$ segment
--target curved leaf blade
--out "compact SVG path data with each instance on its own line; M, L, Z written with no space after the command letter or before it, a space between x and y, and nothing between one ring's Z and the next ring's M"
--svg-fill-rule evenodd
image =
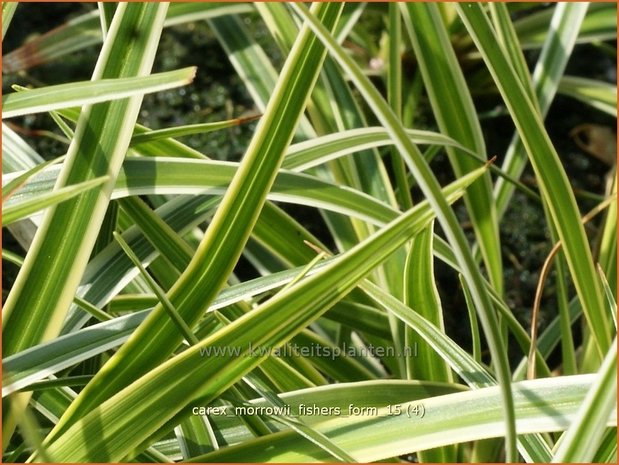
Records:
M77 82L24 90L2 96L2 119L86 105L122 99L173 88L189 84L193 80L196 70L195 66L183 69L137 77L105 79Z

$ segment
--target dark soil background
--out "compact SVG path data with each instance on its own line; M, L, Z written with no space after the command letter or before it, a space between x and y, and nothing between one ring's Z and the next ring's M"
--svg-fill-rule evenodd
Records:
M139 123L155 128L191 123L217 121L256 113L252 101L216 39L205 22L167 28L163 34L154 71L160 71L195 65L200 69L192 86L145 96ZM506 301L527 329L540 269L551 247L540 206L517 192L501 225L505 270ZM580 191L602 195L609 166L581 150L568 135L574 127L584 123L591 123L616 128L615 119L577 101L558 95L546 119L548 131L562 159L573 186ZM43 33L73 17L95 8L97 4L75 3L28 3L19 6L3 45L3 53L9 52L23 43L34 31ZM97 57L97 47L92 47L51 64L37 67L21 75L3 75L3 92L9 92L13 83L39 85L89 79ZM514 127L497 93L489 89L472 89L476 105L480 114L489 154L498 156L499 163L512 137ZM184 142L211 157L224 160L240 160L252 135L255 122L226 130L182 138ZM568 65L567 74L616 82L616 44L608 43L603 47L592 45L578 45ZM457 278L444 264L436 263L437 282L442 295L448 334L465 347L470 347L468 324L462 325L462 315L466 308L462 292L453 292L460 287ZM28 131L44 129L57 132L50 118L43 116L30 116L14 121L24 133L23 137L45 158L54 158L64 153L67 147L52 138L28 136ZM313 209L290 206L284 207L315 234L329 242L329 236L319 215ZM256 17L248 16L245 21L270 56L281 58ZM541 328L556 314L553 278L547 282L542 308ZM449 181L450 168L445 155L440 153L432 163L442 182ZM3 268L3 296L13 281L16 271L12 264ZM419 109L416 121L426 125L419 128L434 129L431 115ZM255 271L243 260L235 271L243 278L255 276ZM581 195L578 200L583 214L596 203ZM6 232L3 236L3 246L23 253ZM527 168L522 181L536 187L531 170ZM526 52L529 63L533 65L538 56L538 51ZM600 221L595 221L588 227L592 238ZM520 360L519 351L515 346L512 350L514 361ZM461 208L462 223L466 224L467 218Z

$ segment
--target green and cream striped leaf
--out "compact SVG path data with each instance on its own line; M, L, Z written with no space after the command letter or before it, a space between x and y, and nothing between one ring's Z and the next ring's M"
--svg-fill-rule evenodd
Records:
M3 205L2 212L2 221L4 227L19 220L28 217L33 214L50 207L73 198L89 190L101 185L109 180L109 176L104 176L76 184L63 187L59 189L33 196L7 205Z
M112 200L134 195L165 194L221 195L226 192L240 166L238 163L161 157L159 158L129 158L125 160L112 193ZM368 195L350 188L323 181L311 175L280 170L267 197L272 200L302 204L326 209L365 220L374 224L383 224L391 219L397 211ZM52 191L59 168L52 167L33 179L5 203L7 207L35 199Z
M596 276L590 248L581 221L575 198L562 165L539 116L511 67L504 56L490 45L495 39L491 26L480 5L469 3L458 5L458 10L468 30L478 47L499 89L515 123L537 177L542 192L561 240L570 272L578 294L582 301L585 314L600 355L605 354L610 345L609 325L606 317L600 283Z
M361 408L374 407L379 407L456 392L462 392L466 389L463 385L415 381L391 380L376 380L351 383L342 383L288 392L280 394L281 399L289 406L292 414L297 416L300 404L311 405L318 405L332 411L338 409L342 412L346 412L350 404ZM238 420L232 416L222 416L213 419L214 426L216 426L221 436L226 438L228 444L232 444L253 439L247 430L238 424ZM337 417L337 415L307 415L301 418L307 423L313 425L319 424ZM266 406L266 402L260 398L251 401L250 406L261 407ZM278 429L283 429L271 420L267 418L267 423L274 426Z
M2 38L4 38L11 22L14 14L19 4L18 2L6 2L2 4Z
M485 146L480 124L471 96L436 3L401 3L404 11L403 18L411 39L423 78L425 88L431 103L434 116L442 133L449 136L476 153L485 156ZM481 253L492 282L498 292L502 293L503 283L501 250L490 176L483 178L468 191L465 200ZM476 162L449 147L447 152L457 177L477 167Z
M593 460L603 439L604 434L608 426L608 417L614 413L616 416L617 400L617 339L615 338L589 391L584 399L574 420L570 427L559 440L557 448L553 457L553 463L585 463ZM615 421L613 426L617 426Z
M408 254L404 274L406 280L405 285L405 302L410 308L418 309L419 313L436 326L439 330L444 331L443 313L440 298L435 280L433 257L433 223L428 228L416 237ZM451 372L448 366L433 353L421 347L419 351L419 356L410 359L408 370L410 379L422 379L447 382L452 380Z
M575 44L589 6L587 3L559 3L554 9L549 30L544 42L539 59L535 67L532 79L534 90L531 89L531 82L526 67L522 66L522 54L517 50L513 50L511 63L518 69L518 75L525 91L540 114L544 118L557 91L557 88ZM567 315L567 293L565 284L567 280L567 271L563 261L556 261L557 281L557 296L559 311L564 322L562 343L563 365L566 374L573 374L577 372L571 331ZM512 176L519 177L527 164L528 159L524 145L516 131L506 152L502 166L504 170ZM495 195L499 219L503 216L510 201L513 197L514 187L505 183L505 179L498 179L495 188ZM512 31L509 25L509 19L502 15L503 29L507 29L506 35L511 35ZM558 240L556 232L551 228L551 237L554 242ZM545 207L546 216L551 224L550 215Z
M15 191L24 185L27 181L29 179L49 166L64 161L65 156L62 156L55 159L40 163L22 173L12 175L10 181L6 183L3 183L2 190L2 199L4 203Z
M617 427L613 427L607 429L605 433L601 444L592 462L595 463L613 463L617 462Z
M585 103L612 116L617 117L617 86L612 84L596 80L572 76L563 76L559 84L558 92L576 99Z
M507 5L500 3L493 3L488 5L490 17L498 40L498 44L502 49L504 54L514 69L520 80L523 87L533 101L534 92L532 86L531 77L525 57L513 25Z
M33 89L22 90L2 96L2 119L50 111L122 99L165 90L189 84L193 80L196 70L195 66L177 70L145 76L125 78L101 79L63 84Z
M44 162L43 158L19 136L16 132L3 122L2 125L2 169L3 175L17 171L32 169L37 165Z
M501 394L498 385L473 391L450 394L379 408L374 415L339 417L315 425L316 429L322 432L334 442L350 451L354 458L362 462L372 462L421 450L449 444L502 436L506 433L502 415ZM517 415L517 434L560 431L566 430L577 416L579 406L594 383L595 375L579 375L514 383L514 402ZM324 453L310 443L303 441L287 430L194 458L191 462L231 462L242 461L245 456L261 462L319 462L329 459ZM607 426L615 426L616 420L612 413L604 419ZM388 415L400 408L402 415ZM359 441L361 435L365 440ZM315 399L320 397L316 392Z
M607 210L606 216L604 220L604 226L601 234L598 257L598 261L610 284L617 282L617 203L616 201L610 204ZM617 181L616 176L613 176L613 181L606 194L617 197ZM611 290L616 301L617 291L615 286L611 286Z
M82 112L73 142L69 149L57 187L75 184L109 175L108 180L98 188L89 190L74 198L57 205L47 212L30 248L3 309L3 355L8 356L56 336L59 332L89 258L100 224L103 219L116 178L122 164L141 103L142 96L92 105ZM95 80L149 75L154 58L168 4L124 4L119 6L93 75ZM12 432L13 412L5 412L4 443ZM131 34L142 39L127 42ZM53 286L48 286L50 277L55 281Z
M14 131L4 123L2 123L2 172L5 174L20 170L29 171L44 163L43 158L35 151ZM34 222L28 220L20 222L8 227L9 231L24 250L29 248L37 228ZM6 187L3 184L3 194Z
M44 343L3 359L3 383L2 396L4 397L48 376L122 344L145 317L147 312L143 311L128 315L119 317L109 321L100 323Z
M617 4L610 2L601 2L589 4L589 13L580 30L578 39L578 43L588 43L609 40L614 40L617 36L617 24L615 20L617 13ZM526 49L540 47L544 42L548 33L552 33L552 27L549 27L553 13L553 9L545 9L524 17L514 22L514 26L519 38L522 47ZM555 8L560 7L558 3Z
M543 44L540 56L533 72L532 81L538 103L541 116L545 117L555 96L569 58L576 42L578 34L587 10L587 3L558 3L554 10L550 29ZM513 137L504 157L502 168L504 172L516 178L520 177L528 161L525 148L517 132ZM502 218L514 193L514 187L506 183L504 179L498 179L495 186L494 193L497 210L498 218Z
M342 383L286 392L279 395L291 408L291 412L296 413L300 404L310 405L315 403L318 396L321 407L332 408L347 409L350 403L360 407L379 407L466 390L462 385L398 380L376 380L351 383ZM256 438L235 415L223 416L211 417L211 423L219 438L224 438L224 442L220 442L220 447ZM178 445L164 440L157 443L152 447L165 452L173 458L181 454ZM328 420L332 416L318 415L303 417L304 422L311 424ZM247 406L264 407L267 403L262 399L252 399ZM264 423L275 429L281 429L282 425L267 417ZM202 418L192 414L188 419ZM196 402L198 408L203 405Z
M252 117L237 118L229 120L209 123L202 123L190 125L178 126L134 134L131 141L131 146L142 144L161 139L170 138L176 138L193 134L201 134L219 130L235 126L258 119L260 115Z

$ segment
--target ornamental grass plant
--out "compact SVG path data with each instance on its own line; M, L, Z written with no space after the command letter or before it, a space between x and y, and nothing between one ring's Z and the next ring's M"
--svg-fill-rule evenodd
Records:
M3 462L482 462L617 462L616 137L608 124L616 125L616 3L211 3L73 3L73 16L56 27L29 19L52 5L2 3L3 64L2 135L3 200L2 425ZM611 63L600 74L592 63Z

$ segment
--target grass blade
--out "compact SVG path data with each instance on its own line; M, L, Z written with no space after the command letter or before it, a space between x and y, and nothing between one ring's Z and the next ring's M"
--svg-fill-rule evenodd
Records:
M216 436L214 431L207 416L203 415L192 415L184 421L174 430L182 453L183 459L187 460L195 456L204 454L219 448Z
M192 81L196 71L195 66L182 69L145 76L127 78L101 79L90 81L76 82L11 93L2 97L2 119L85 105L121 99L169 89L187 84Z
M2 221L5 226L29 216L39 211L64 202L92 189L101 185L109 180L109 176L103 176L91 180L76 184L63 187L46 194L35 196L23 201L13 203L8 206L2 208Z
M240 165L236 163L205 160L196 160L173 158L141 158L133 157L126 160L112 192L112 199L118 199L134 195L165 194L221 195L226 192L231 181L239 170ZM267 197L272 200L316 206L324 209L346 214L379 225L391 220L396 210L368 195L350 188L340 186L320 180L313 176L280 170ZM58 169L44 170L40 176L35 176L33 180L6 202L7 207L51 191Z
M578 33L583 25L589 5L585 3L559 3L554 9L548 33L544 41L542 49L532 77L534 89L531 91L531 84L526 67L522 65L522 54L514 49L512 61L518 72L525 91L543 118L547 113L556 93L561 78L578 37ZM571 328L567 316L567 272L563 261L557 261L556 265L559 312L562 316L563 328L562 349L564 373L571 374L577 373ZM505 171L514 177L520 177L527 163L528 159L524 145L516 131L507 150L502 166ZM502 218L514 192L514 186L506 184L505 179L499 179L495 186L495 196L499 218ZM506 15L502 15L502 23L507 35L512 37L511 42L517 42L511 35L512 29ZM557 233L551 228L551 236L554 242L558 241ZM545 207L546 217L551 224L550 214Z
M124 342L138 325L144 320L147 312L142 311L97 324L71 334L62 336L54 340L31 348L3 359L2 397L29 386L33 382L40 380L105 351L118 346Z
M485 145L475 108L461 69L451 45L437 5L428 3L406 3L407 13L404 17L411 39L437 123L441 131L476 153L485 155ZM482 256L492 282L498 292L502 293L503 284L501 251L495 207L492 198L491 178L487 175L472 186L464 197ZM457 177L477 167L477 163L457 151L447 148L447 153Z
M168 128L136 134L131 138L131 146L142 144L165 138L176 138L188 135L205 133L235 126L260 118L260 115L250 117L230 119L232 120L209 123L205 123Z
M566 259L578 294L583 304L584 312L600 355L605 354L610 345L609 327L605 312L601 287L594 268L591 252L580 217L574 195L562 165L537 113L514 72L502 54L489 46L495 39L493 31L480 5L467 3L458 6L458 10L489 68L515 123L537 177L545 200L564 248Z
M609 415L616 411L617 397L617 342L616 337L604 360L595 380L579 408L578 414L569 428L561 438L557 449L553 457L552 463L585 463L593 460L606 430Z
M3 202L5 201L30 178L44 169L50 165L62 162L66 158L63 156L56 159L41 163L30 169L24 173L12 179L8 182L2 186L2 198Z
M185 340L194 345L199 341L179 314L167 297L165 293L155 281L148 273L127 243L123 240L121 235L114 231L114 239L119 243L121 247L141 273L145 278L149 286L161 303L162 306L168 314L168 315L177 327L178 331L184 336Z
M290 405L292 414L298 414L300 404L307 404L317 403L321 406L334 409L338 408L344 413L350 403L362 407L382 407L435 396L465 391L465 387L461 385L448 385L440 383L394 380L374 380L351 383L342 383L286 392L279 395L286 404ZM230 442L239 442L254 438L240 428L235 428L234 420L229 417L218 417L213 420L214 425L219 431L222 437L234 439ZM303 417L304 421L311 425L322 423L335 417L332 415L316 415ZM249 401L252 406L264 406L268 404L262 399L256 399ZM272 424L277 427L276 423L267 418L268 425ZM198 456L194 460L199 460Z
M102 38L105 39L105 35L106 36L114 16L116 9L116 4L112 2L97 2L99 12L101 27Z
M617 15L617 5L611 2L601 2L589 4L589 13L580 30L577 44L588 43L609 40L615 40L617 35L617 25L615 19ZM518 35L519 41L524 49L534 48L542 45L550 29L548 26L551 20L553 13L552 9L545 9L514 22L514 26Z
M402 82L403 78L402 73L401 54L402 34L401 17L398 3L390 3L388 15L389 27L388 59L387 80L387 91L389 104L398 117L402 118ZM412 207L412 200L406 174L406 166L402 158L397 153L396 149L392 147L391 154L391 163L398 191L398 200L403 209L408 209Z
M564 76L559 83L558 91L563 94L581 101L591 106L612 116L617 117L617 89L616 85L595 80L572 76Z
M323 434L309 426L299 418L281 414L274 417L275 420L287 426L316 445L339 461L350 463L355 461L347 452L336 445L332 442ZM257 379L252 374L248 374L245 381L248 384L270 404L284 411L287 409L287 405L271 390Z
M7 2L2 4L2 38L4 38L11 22L14 14L19 4L18 2Z
M408 291L404 302L411 308L418 309L419 314L435 325L439 330L444 331L444 325L440 297L436 287L432 252L433 248L433 223L427 229L416 237L407 258L405 274L408 280L407 287ZM446 382L451 381L451 371L444 365L442 360L437 360L432 352L424 348L420 348L419 355L412 363L412 370L413 378Z
M598 254L598 260L606 277L611 284L617 282L617 202L612 202L609 206L606 216L604 220L604 225L599 243ZM609 196L617 197L617 179L614 175L611 187L607 191ZM617 297L617 290L615 286L611 286L611 290L616 300Z
M544 42L540 56L536 64L532 79L535 92L539 105L540 112L543 118L547 113L555 95L569 58L576 42L580 28L587 12L587 4L579 3L558 3L553 14L550 31ZM502 162L502 170L513 177L520 178L528 160L522 141L516 132ZM504 179L500 179L496 182L494 193L498 216L502 218L514 193L514 187L506 183Z

